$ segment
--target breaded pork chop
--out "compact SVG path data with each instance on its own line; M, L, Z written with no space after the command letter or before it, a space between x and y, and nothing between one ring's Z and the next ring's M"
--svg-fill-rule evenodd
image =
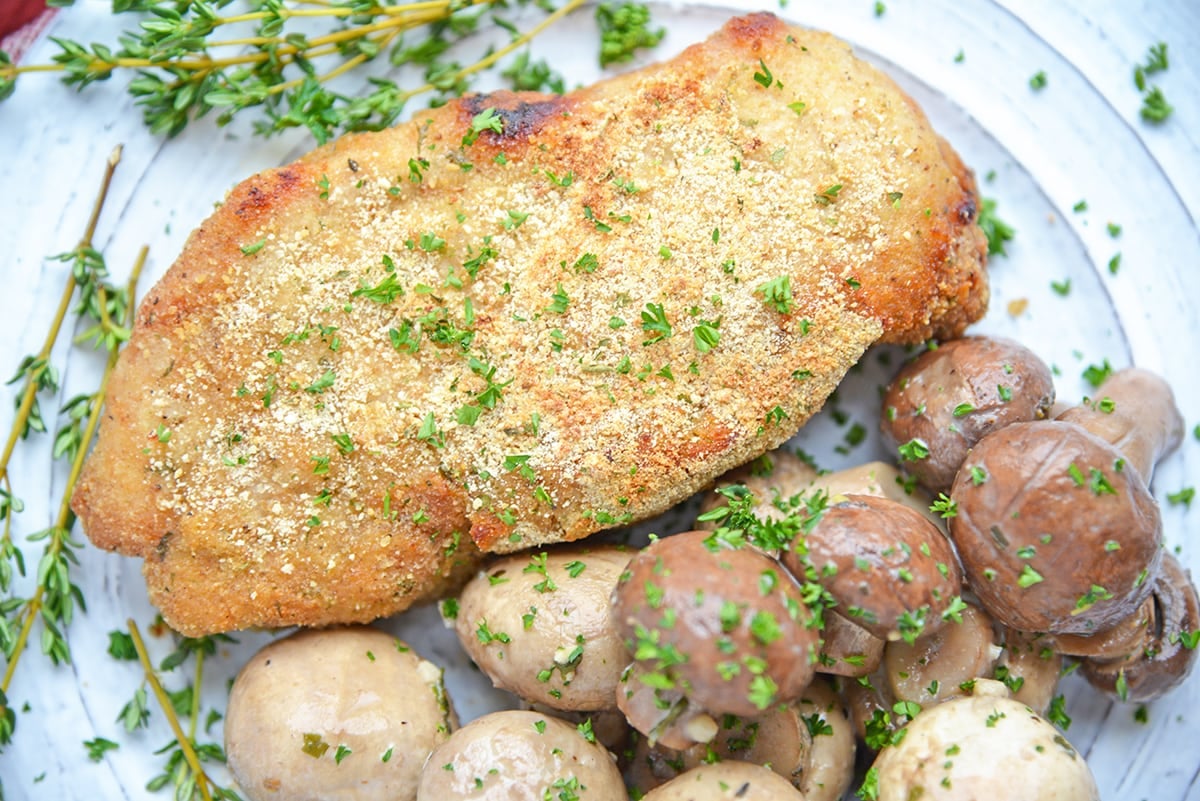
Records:
M972 176L904 92L837 40L761 14L732 20L712 38L670 61L560 97L524 93L469 96L384 132L346 137L288 166L260 173L235 187L140 306L136 328L112 379L106 418L73 504L94 543L144 558L151 598L174 628L191 635L248 627L366 621L447 591L480 553L573 539L661 512L726 471L784 442L814 413L869 344L954 336L986 309L985 252Z

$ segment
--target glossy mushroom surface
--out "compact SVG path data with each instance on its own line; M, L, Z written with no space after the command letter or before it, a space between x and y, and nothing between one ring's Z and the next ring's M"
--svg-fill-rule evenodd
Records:
M891 446L900 450L905 469L934 493L948 491L968 451L986 434L1011 423L1044 419L1054 403L1055 391L1051 371L1031 350L1013 341L1001 338L973 336L943 343L906 364L888 386L883 399L882 433ZM901 449L905 444L916 441L923 450Z
M911 801L915 799L942 801L967 801L972 798L1023 801L1097 801L1100 797L1094 779L1082 755L1054 727L1020 703L1010 699L1001 683L980 679L973 695L950 700L920 713L908 725L901 741L882 750L873 766L878 801Z
M943 624L942 615L959 595L962 581L958 563L948 539L924 516L899 502L874 496L849 496L828 506L806 536L807 557L794 549L784 554L784 563L796 576L807 576L820 582L837 601L839 613L881 639L912 639Z
M970 586L991 615L1006 626L1033 632L1091 634L1112 626L1133 613L1149 594L1162 560L1162 525L1157 505L1137 470L1124 469L1124 457L1109 444L1073 424L1055 421L1012 424L987 436L973 450L956 478L951 494L957 511L949 526Z
M797 698L812 679L820 639L796 581L779 562L749 547L733 547L711 532L693 531L655 540L633 558L613 597L615 621L640 669L644 671L643 683L652 682L656 688L681 690L692 703L712 712L754 716L774 704Z

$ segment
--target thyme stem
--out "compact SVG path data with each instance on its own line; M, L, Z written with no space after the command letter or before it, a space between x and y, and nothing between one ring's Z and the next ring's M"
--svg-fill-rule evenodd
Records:
M81 447L74 457L52 532L47 545L47 552L52 559L58 558L70 533L73 517L70 508L70 499L88 452L86 444L91 442L99 423L108 383L117 360L118 351L114 349L109 352L105 370L84 430L85 447ZM41 611L47 585L40 580L32 597L27 601L20 631L7 665L0 691L7 694L19 660L25 648L35 620ZM130 298L134 297L134 292L148 253L148 248L143 246L133 268L128 286ZM111 156L104 186L106 192L115 162ZM131 321L134 305L131 301L127 310L127 325ZM88 241L94 232L95 214L89 228ZM120 147L114 150L114 155L119 161Z
M31 411L38 389L36 377L32 372L27 378L20 404L0 461L0 477L8 487L8 466L18 440ZM94 202L92 211L84 234L80 241L79 248L90 247L102 208L107 197L113 175L122 155L122 148L119 144L109 156L98 195ZM66 281L55 316L38 357L43 360L48 358L57 340L69 308L76 286L76 280L72 271Z
M186 761L196 779L196 786L205 801L212 801L208 786L211 781L203 769L191 742L184 732L170 700L165 691L149 658L141 633L133 619L128 619L126 623L146 679L150 685L162 710L170 725ZM193 697L198 696L200 687L196 686L193 690Z

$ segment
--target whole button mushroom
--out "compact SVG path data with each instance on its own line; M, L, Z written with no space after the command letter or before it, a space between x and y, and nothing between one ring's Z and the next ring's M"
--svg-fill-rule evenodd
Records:
M797 583L779 562L749 547L734 547L719 536L720 532L691 531L655 540L633 558L613 597L614 617L642 673L639 682L659 690L684 692L689 703L715 713L754 716L774 704L797 698L813 677L820 637ZM648 735L642 721L630 719L632 725Z
M1089 659L1083 661L1082 673L1091 685L1123 701L1143 703L1160 697L1181 684L1194 667L1197 654L1197 639L1200 635L1200 602L1189 575L1172 555L1167 554L1153 592L1150 619L1142 629L1143 638L1136 642L1124 658L1106 661Z
M493 562L463 587L454 618L454 629L465 650L496 686L514 693L526 701L568 711L592 711L616 708L616 689L629 657L611 616L610 597L633 552L616 546L573 547L511 555Z
M301 632L266 645L247 663L236 678L229 697L225 726L225 747L229 768L251 801L347 798L388 801L416 799L418 780L427 755L448 738L454 719L442 682L442 670L416 654L402 642L384 632L366 626Z
M610 754L584 731L553 717L530 711L509 710L485 714L458 730L431 753L421 774L417 795L418 801L445 801L469 798L478 801L543 801L554 798L605 801L627 798L623 780Z
M878 801L966 801L973 798L1006 801L1099 801L1099 792L1085 760L1055 728L1024 705L1009 698L1003 683L978 679L972 696L956 698L919 713L905 728L903 737L880 752L868 776Z
M784 563L794 575L819 581L837 602L839 612L877 637L887 640L905 639L910 641L945 624L942 616L959 598L962 579L957 559L947 538L924 516L905 505L885 498L853 495L827 507L805 537L807 555L794 548L783 555Z
M1004 338L968 337L939 345L908 363L888 386L883 399L882 433L894 448L919 443L901 451L907 470L934 493L948 491L968 451L987 433L1011 423L1045 419L1053 405L1055 393L1051 371L1030 349Z
M787 781L767 767L744 762L722 761L713 764L696 767L652 790L642 797L643 801L778 801L805 801L805 797Z
M950 530L970 586L990 614L1002 624L1024 631L1090 635L1115 625L1135 612L1151 591L1162 557L1162 531L1159 509L1138 471L1126 468L1123 457L1110 444L1075 425L1057 420L1013 424L990 434L976 445L955 481L952 492L955 514L950 520Z

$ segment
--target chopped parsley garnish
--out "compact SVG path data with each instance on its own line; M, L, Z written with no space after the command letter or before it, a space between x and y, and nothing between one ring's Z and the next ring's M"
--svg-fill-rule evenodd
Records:
M708 353L719 344L720 334L718 328L721 320L713 321L699 320L693 330L693 340L696 350L701 353Z
M1040 70L1029 79L1029 85L1033 90L1038 91L1046 87L1048 81L1045 71Z
M923 440L915 438L898 446L898 451L902 461L918 461L929 457L930 451L927 444Z
M1165 96L1159 87L1154 87L1143 96L1143 104L1140 111L1142 119L1155 124L1160 124L1170 117L1175 110L1166 100Z
M666 33L664 28L650 30L651 14L649 7L645 4L629 2L620 5L605 2L596 7L595 17L601 33L599 61L601 67L631 61L637 49L655 47Z
M763 60L760 57L759 62L760 71L754 71L753 80L764 88L771 88L772 84L782 88L782 83L776 81L772 73Z
M488 107L473 117L467 134L463 135L462 142L463 147L468 147L476 142L480 135L485 131L491 131L498 134L503 133L503 120L498 114L495 108Z
M1097 388L1113 373L1113 368L1107 359L1104 359L1101 365L1089 365L1084 371L1082 376L1092 387Z
M645 309L641 313L641 328L652 336L643 342L644 347L654 344L672 336L674 330L667 318L662 304L647 303Z
M997 202L990 198L983 198L978 219L978 224L987 238L989 255L1000 255L1007 256L1005 243L1011 241L1015 235L1015 229L1004 222L996 215Z
M1172 506L1177 505L1182 505L1189 508L1195 494L1195 487L1186 487L1174 493L1170 493L1166 496L1167 500Z
M792 292L790 286L790 276L783 275L762 284L754 292L762 295L765 303L773 308L778 312L785 314L790 312L792 308Z

